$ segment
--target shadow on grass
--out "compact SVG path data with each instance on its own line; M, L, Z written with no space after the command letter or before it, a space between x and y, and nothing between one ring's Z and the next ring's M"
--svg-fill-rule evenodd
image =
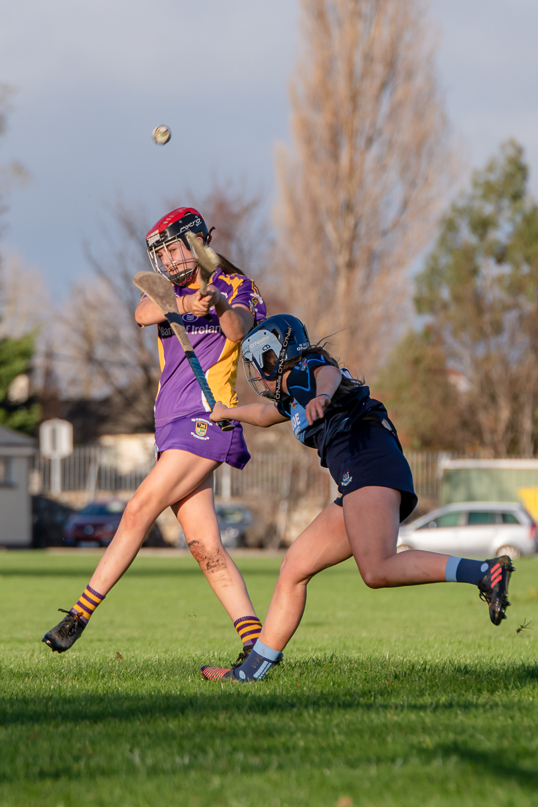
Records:
M327 741L345 712L346 731L360 731L366 745L348 749L343 756L338 740L329 753L337 755L339 770L365 765L387 765L389 777L393 768L401 764L401 752L375 741L379 725L394 726L394 706L390 703L363 703L359 697L348 695L334 698L334 693L294 695L250 693L248 699L241 697L245 688L237 686L239 693L223 691L220 686L207 693L189 695L101 695L65 698L54 703L44 698L35 698L26 704L10 702L5 720L6 728L17 724L25 734L19 749L27 748L29 753L35 753L37 734L27 734L30 728L42 735L39 743L47 752L38 765L34 759L29 776L33 782L65 778L65 765L78 758L81 737L92 746L104 737L116 747L109 752L110 759L96 760L92 776L106 775L109 765L125 764L122 747L126 742L141 747L133 753L153 759L146 769L129 771L129 775L147 777L170 772L166 768L167 757L177 753L182 724L192 735L181 750L189 749L191 756L189 771L205 775L227 772L234 753L248 749L248 753L257 754L255 768L259 772L272 769L276 756L280 771L312 768L310 753L305 757L294 747L282 748L282 731L291 736L302 730L307 731L312 754L327 753ZM485 782L535 791L538 786L538 771L532 766L531 751L523 757L510 750L482 750L462 742L447 743L432 730L430 748L417 748L415 732L426 709L424 703L408 702L400 713L413 713L413 720L407 724L410 733L408 749L421 769L438 763L440 759L454 759L483 776ZM497 703L500 714L494 716L485 705L460 700L448 706L437 706L435 714L445 728L453 705L468 712L468 718L497 720L488 743L502 742L502 711L509 712L509 704ZM63 764L48 761L48 750L56 732L60 732L67 749ZM0 776L0 781L6 784L19 782L20 771L9 767ZM368 740L371 733L375 747L368 750ZM321 718L316 724L311 721L313 711ZM224 730L226 735L225 747L221 746ZM226 727L220 725L226 714Z
M383 669L380 658L351 662L332 656L304 662L291 662L263 682L248 684L225 682L189 682L200 661L178 663L163 659L151 664L126 667L121 678L112 674L119 668L103 667L98 675L89 680L86 674L92 675L92 664L73 667L47 679L59 683L69 674L71 682L85 681L87 690L75 695L67 692L43 695L36 693L13 697L3 695L0 710L1 724L5 726L50 720L76 723L109 721L122 722L144 719L161 719L173 715L187 717L209 716L225 708L228 715L251 713L259 715L282 714L289 716L291 710L345 710L420 712L480 712L493 709L514 709L513 699L500 700L496 695L511 694L538 681L538 668L532 663L506 663L481 671L471 665L448 662L442 665L398 662L398 668ZM159 679L169 686L182 685L192 692L160 692L149 694L126 692L131 686L152 688L159 685ZM11 680L29 680L26 671L10 671ZM102 688L105 681L112 689L108 692L87 691ZM290 687L303 687L297 691L285 692ZM493 693L491 700L476 700L488 697Z
M538 683L538 671L535 664L514 661L492 664L479 659L474 663L396 660L390 663L379 654L361 659L328 655L304 661L290 661L260 684L247 685L191 681L200 659L150 658L122 665L88 657L57 670L49 665L34 670L5 668L4 683L15 683L14 695L6 685L0 707L0 721L32 781L62 779L66 766L77 764L85 742L95 750L105 737L108 751L93 764L92 775L105 775L108 765L118 765L135 744L143 758L154 759L144 772L129 769L129 776L166 774L173 755L187 751L192 755L189 769L205 776L219 772L225 775L238 752L253 756L256 771L269 770L276 758L280 770L311 769L313 756L327 753L343 767L356 769L360 764L398 766L406 753L420 768L453 758L479 772L485 781L532 790L538 786L538 772L532 762L532 752L516 751L519 733L517 714L524 715L529 706L517 693ZM6 762L0 781L17 783L21 768ZM384 743L386 735L404 731L406 750ZM469 738L447 742L446 732L456 725L469 732ZM302 735L309 740L303 753L295 738ZM425 748L424 734L432 743ZM473 745L473 736L484 738Z

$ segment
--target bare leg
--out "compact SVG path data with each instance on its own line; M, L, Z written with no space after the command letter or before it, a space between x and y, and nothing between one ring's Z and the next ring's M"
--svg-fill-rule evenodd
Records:
M285 556L260 638L261 642L276 650L283 650L300 623L306 601L306 586L311 578L324 569L337 564L353 555L366 584L373 588L412 585L445 581L445 568L449 556L414 550L397 555L396 550L399 520L400 492L387 488L367 486L344 497L344 508L330 504L296 540Z
M399 519L400 492L389 488L371 486L359 489L345 496L343 500L344 519L349 542L363 580L370 588L395 587L445 581L445 569L449 556L426 551L412 550L398 554L396 553Z
M242 616L254 616L256 613L249 597L245 583L237 567L222 544L214 506L212 478L208 478L193 492L172 506L182 526L190 550L218 599L234 622Z
M298 626L304 612L307 584L314 575L326 568L336 565L352 556L350 545L346 533L342 508L333 503L328 506L307 528L294 542L284 558L279 576L260 638L262 643L276 650L282 650L290 640Z
M102 557L90 581L90 586L101 594L107 594L129 567L139 551L147 531L155 519L168 506L184 498L193 491L212 474L218 463L181 450L171 449L164 452L154 468L142 483L125 509L118 529L112 541Z

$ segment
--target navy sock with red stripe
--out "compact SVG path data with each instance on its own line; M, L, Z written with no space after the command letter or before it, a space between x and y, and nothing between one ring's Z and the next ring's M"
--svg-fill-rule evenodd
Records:
M477 585L491 567L488 561L475 560L451 556L448 561L445 571L445 578L447 582L462 582Z

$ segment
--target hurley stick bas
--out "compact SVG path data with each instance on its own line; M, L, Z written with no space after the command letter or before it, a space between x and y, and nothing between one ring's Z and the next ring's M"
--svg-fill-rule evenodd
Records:
M135 286L154 302L166 318L183 349L190 366L211 410L214 408L216 401L188 336L177 308L176 296L173 285L164 277L150 271L136 273L133 279ZM218 421L218 426L224 431L232 430L234 426L230 421Z

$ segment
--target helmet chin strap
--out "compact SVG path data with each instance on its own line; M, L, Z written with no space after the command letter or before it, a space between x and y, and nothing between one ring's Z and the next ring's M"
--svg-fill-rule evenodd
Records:
M283 367L289 342L292 334L292 327L288 326L281 348L278 361L276 381L276 386L274 398L277 402L280 401L282 388Z

